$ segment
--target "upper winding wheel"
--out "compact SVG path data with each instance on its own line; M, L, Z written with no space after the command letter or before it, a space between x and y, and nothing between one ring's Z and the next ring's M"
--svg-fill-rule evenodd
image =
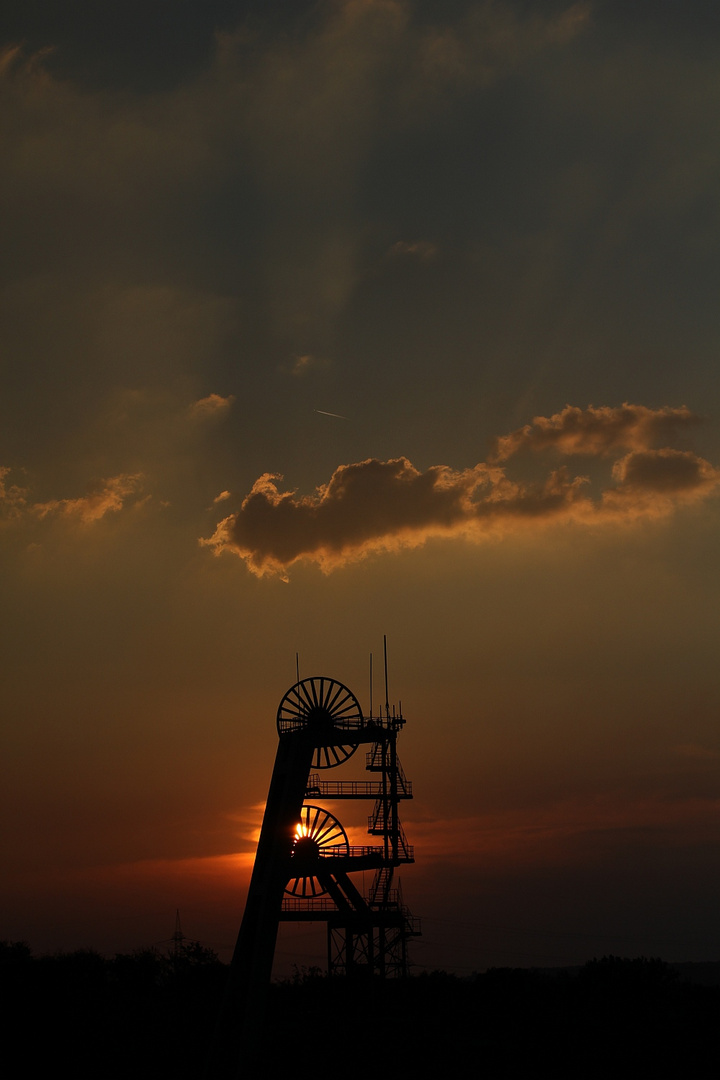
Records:
M284 890L293 897L310 898L323 895L327 890L317 874L322 858L330 856L346 856L349 852L348 839L344 829L337 819L327 811L319 807L311 805L304 805L301 810L300 821L297 826L292 852L292 862L296 864L292 869L298 871L297 876L291 878Z
M358 744L350 741L338 743L338 731L358 729L363 723L362 710L356 698L348 688L335 680L323 677L312 677L298 682L286 693L279 706L277 717L278 734L306 729L316 737L316 746L312 761L312 767L321 769L333 767L347 760L357 749Z

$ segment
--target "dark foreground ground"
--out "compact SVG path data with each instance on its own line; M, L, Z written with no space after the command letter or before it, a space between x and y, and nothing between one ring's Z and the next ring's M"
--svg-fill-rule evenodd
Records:
M475 1076L486 1078L556 1078L681 1077L690 1080L720 1076L720 986L702 984L711 982L718 965L695 965L679 970L658 960L605 958L570 972L497 969L464 980L441 972L396 981L348 984L301 971L295 980L271 986L258 1063L247 1071L248 1078L374 1077ZM0 945L0 972L5 1038L3 1074L6 1078L66 1074L77 1080L200 1079L227 971L212 953L191 942L170 956L147 950L108 960L91 951L36 958L23 944Z

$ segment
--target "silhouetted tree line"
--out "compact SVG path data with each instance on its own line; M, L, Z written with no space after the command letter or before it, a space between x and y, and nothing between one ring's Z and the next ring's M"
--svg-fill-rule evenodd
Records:
M545 1075L585 1080L640 1076L701 1078L720 1076L720 987L690 982L660 959L626 959L609 956L572 970L492 969L465 979L439 971L402 980L331 981L317 969L297 969L294 977L271 987L266 1021L259 1035L261 1069L254 1068L251 1075L274 1078L287 1074L298 1080L336 1072L345 1077L370 1077L379 1069L397 1077L461 1075L497 1080ZM188 941L168 953L147 949L107 959L90 950L35 957L25 943L0 943L0 970L8 1044L20 1049L23 1076L52 1070L70 1073L75 1080L200 1079L228 970L212 951Z
M115 1080L198 1076L228 970L213 951L188 940L166 953L150 948L106 959L92 949L35 957L26 943L0 943L0 975L6 1032L21 1051L22 1071L16 1075L43 1075L46 1069L65 1071L76 1080Z

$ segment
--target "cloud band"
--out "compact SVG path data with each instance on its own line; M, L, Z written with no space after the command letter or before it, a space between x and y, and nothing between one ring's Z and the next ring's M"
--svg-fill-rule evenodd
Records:
M220 521L212 537L200 541L218 554L228 551L240 556L255 575L283 573L299 559L314 561L327 571L370 553L419 546L432 536L459 537L478 540L490 534L553 521L599 523L665 517L679 505L703 499L718 488L720 471L691 451L651 445L675 427L696 423L698 419L685 408L652 410L638 405L624 407L580 410L569 406L551 418L536 417L531 425L497 441L494 459L459 472L446 466L433 466L422 473L405 457L384 461L373 459L337 467L329 482L307 497L279 489L282 475L266 473L257 480L238 511ZM565 466L552 469L542 483L510 479L498 461L506 460L525 447L535 450L551 448L565 456L615 457L609 486L594 495L587 477L572 475Z

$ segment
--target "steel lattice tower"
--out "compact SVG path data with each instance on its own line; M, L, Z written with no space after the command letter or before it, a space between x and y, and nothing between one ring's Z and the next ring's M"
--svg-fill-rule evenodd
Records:
M386 699L384 714L364 716L355 695L344 685L325 676L299 680L284 696L277 711L278 747L244 915L232 961L228 989L208 1070L208 1080L238 1075L238 1045L245 1063L259 1028L265 992L269 984L279 921L324 921L327 925L328 975L355 977L394 977L407 975L407 939L420 933L419 924L404 905L399 889L393 886L395 868L415 859L399 819L399 803L412 797L412 786L404 774L397 753L397 737L405 722L400 708L391 711ZM374 804L368 819L368 833L380 841L376 845L351 846L342 824L316 801L364 800ZM346 764L361 745L366 747L365 768L375 779L325 781L320 772ZM363 895L349 875L369 870L374 872L369 890Z

